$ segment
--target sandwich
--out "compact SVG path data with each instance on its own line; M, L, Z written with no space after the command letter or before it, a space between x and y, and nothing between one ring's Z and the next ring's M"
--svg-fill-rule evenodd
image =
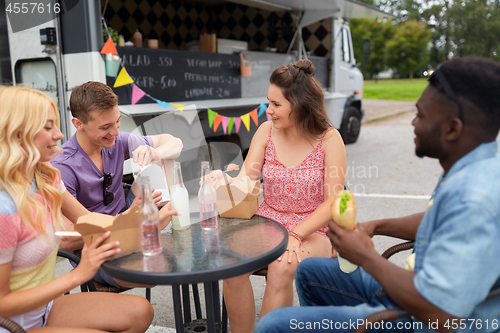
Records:
M354 196L351 191L343 190L338 195L331 207L333 219L335 223L341 227L346 230L354 230L357 225L357 221L356 217L357 213L357 207L354 200Z

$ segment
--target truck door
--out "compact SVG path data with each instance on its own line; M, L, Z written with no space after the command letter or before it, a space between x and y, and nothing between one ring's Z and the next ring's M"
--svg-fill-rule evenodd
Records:
M71 122L71 115L69 111L69 95L73 87L91 80L105 82L104 62L99 52L103 45L100 15L100 4L99 0L79 1L64 1L48 0L44 8L52 8L52 15L41 23L25 24L20 28L19 23L24 18L10 14L18 13L12 4L9 8L4 0L0 0L1 9L6 15L6 34L2 33L2 11L0 16L0 58L4 49L4 37L8 42L8 48L11 71L11 82L16 85L21 84L27 87L38 89L44 92L54 100L59 110L61 122L60 128L67 140L75 130ZM12 17L14 24L9 21ZM56 5L59 10L55 12ZM13 26L17 27L14 31Z
M339 37L341 46L340 54L339 75L339 91L348 95L353 95L356 90L362 85L363 77L361 73L358 68L354 67L355 63L354 55L352 45L350 30L349 26L347 24L343 24L341 29L342 29Z

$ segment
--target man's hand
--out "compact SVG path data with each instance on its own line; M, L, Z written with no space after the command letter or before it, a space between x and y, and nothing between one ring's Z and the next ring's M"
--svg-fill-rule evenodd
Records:
M376 253L371 237L362 225L358 224L358 228L352 231L348 231L343 229L332 221L328 223L329 229L327 233L332 245L342 257L354 264L361 266L369 256L371 254Z
M142 167L146 166L154 162L157 162L161 160L160 155L155 148L153 148L147 145L142 145L133 151L133 161Z

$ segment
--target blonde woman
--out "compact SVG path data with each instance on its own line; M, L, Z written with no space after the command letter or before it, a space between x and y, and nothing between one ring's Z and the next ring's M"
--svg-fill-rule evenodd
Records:
M66 192L58 171L49 164L57 149L56 144L63 136L59 129L59 118L55 104L48 96L37 90L21 87L0 87L0 290L0 316L11 318L29 332L97 332L101 331L124 332L145 332L153 318L153 309L147 300L138 296L103 293L79 293L61 296L66 292L91 279L101 264L119 252L119 244L113 243L99 246L110 234L101 235L91 246L83 248L81 262L76 269L54 280L54 272L59 239L54 232L63 227L61 208L72 217L83 214L87 211L70 195Z
M335 193L343 189L346 160L345 148L340 135L330 124L327 114L321 85L314 79L315 69L310 60L301 60L295 63L280 67L271 74L268 92L269 106L266 112L272 117L272 121L263 123L253 137L250 149L238 178L248 176L253 180L257 180L262 171L264 200L255 214L271 218L283 224L289 232L288 246L284 254L268 266L267 281L260 314L261 318L273 309L293 305L293 282L297 265L302 260L309 257L332 257L332 250L330 242L326 236L327 224L331 219L330 207L335 197ZM224 294L232 333L252 332L255 319L255 305L252 288L248 274L224 281ZM219 173L215 172L218 177L216 185L222 181Z

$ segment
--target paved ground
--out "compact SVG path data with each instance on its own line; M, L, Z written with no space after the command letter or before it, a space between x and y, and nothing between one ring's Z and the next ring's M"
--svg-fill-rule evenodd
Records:
M367 197L356 198L359 207L358 216L360 221L391 215L397 216L401 213L407 214L421 210L425 205L425 199L405 200L404 197L389 198L370 197L370 193L380 193L381 188L385 189L386 194L396 193L398 195L405 195L397 191L407 180L396 175L398 168L404 169L406 165L413 163L412 151L405 148L406 154L402 158L399 153L392 154L394 159L388 162L393 169L384 165L376 164L386 162L383 154L392 148L390 142L398 142L398 135L404 135L407 142L411 132L409 125L412 116L407 114L397 117L385 119L390 116L415 110L414 102L385 101L375 100L363 100L365 115L359 141L355 144L347 146L348 160L348 166L359 168L369 164L362 164L368 161L380 170L376 178L360 180L354 173L346 177L356 185L362 183L366 187L364 192L370 192ZM152 289L152 303L155 309L155 317L148 333L175 333L171 291L169 286L158 286ZM258 320L259 313L265 288L265 278L254 276L250 278L254 288L257 311L255 320ZM439 167L425 162L426 174L431 174L431 179L425 181L427 187L420 187L411 193L428 195ZM379 237L373 240L378 251L382 251L396 242L394 240ZM65 262L57 263L57 275L68 269ZM133 289L126 293L144 296L145 289ZM400 256L394 260L399 266L404 264L404 256ZM204 299L202 286L200 285L200 299ZM294 305L299 306L296 295ZM378 119L384 119L381 121L374 121ZM421 169L423 165L417 165ZM390 207L398 207L396 210Z
M399 101L377 100L364 99L362 103L362 107L365 112L362 122L364 123L380 119L385 117L392 116L396 114L416 110L415 103L414 101Z

